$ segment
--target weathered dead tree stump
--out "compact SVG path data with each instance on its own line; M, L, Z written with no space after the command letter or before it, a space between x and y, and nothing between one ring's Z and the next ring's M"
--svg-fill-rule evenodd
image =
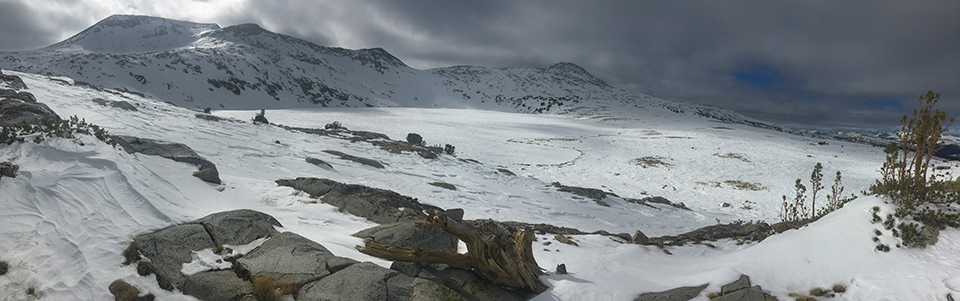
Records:
M545 273L535 261L532 249L534 234L531 230L510 231L502 225L491 220L483 221L476 227L462 221L449 219L444 215L434 210L428 210L429 221L422 223L440 227L465 243L468 251L464 254L445 252L434 252L394 246L384 246L369 239L365 240L365 246L355 246L361 253L390 260L417 262L440 263L467 270L472 269L481 277L501 285L515 289L537 293L544 292L548 287L538 278Z

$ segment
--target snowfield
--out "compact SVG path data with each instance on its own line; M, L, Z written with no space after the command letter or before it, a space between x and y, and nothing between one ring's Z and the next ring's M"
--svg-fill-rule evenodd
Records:
M5 74L20 75L33 94L62 117L77 116L119 134L184 143L217 165L223 185L208 184L190 175L197 167L154 156L130 154L88 136L0 145L0 160L20 165L18 178L0 178L0 259L10 263L10 273L0 277L0 300L29 300L28 287L43 300L103 300L112 298L106 287L119 278L164 300L195 300L188 296L159 289L153 276L139 277L134 266L121 266L121 252L135 236L220 211L248 208L276 216L283 228L319 242L335 254L389 267L390 262L365 255L353 249L363 241L350 234L376 225L273 183L280 178L315 177L391 190L443 208L463 208L467 219L489 218L632 234L639 229L649 236L674 235L721 222L752 221L778 222L782 195L791 195L796 178L807 180L816 162L824 164L824 187L832 185L836 171L842 172L845 195L858 194L874 182L883 158L882 149L860 144L810 138L675 113L657 106L572 108L554 116L464 109L396 108L338 108L266 110L266 117L274 124L318 128L337 120L349 129L383 133L395 140L403 140L407 133L419 133L429 145L456 145L457 155L428 160L411 153L391 154L372 145L291 131L276 126L251 124L255 111L213 111L228 120L216 122L193 117L197 112L129 94L119 95L68 84L72 80L4 70ZM946 300L947 293L960 298L960 230L942 230L938 244L922 249L893 248L889 253L875 251L874 230L883 226L870 223L871 208L878 206L884 216L894 208L875 197L861 196L847 206L800 230L791 230L748 245L722 239L712 248L701 245L667 247L672 256L655 247L628 244L610 236L574 235L579 247L556 242L552 235L540 235L534 245L536 260L551 273L542 278L551 288L533 300L633 300L642 293L710 283L697 300L744 275L781 300L793 300L787 295L840 284L848 289L835 300ZM605 198L608 207L552 187L552 183L601 189L621 196ZM657 195L685 204L691 211L657 204L652 208L623 200ZM377 169L336 158L322 150L334 150L383 162L386 168ZM140 111L133 112L97 105L92 98L132 102ZM332 171L304 162L305 157L319 158L333 165ZM456 192L426 184L439 181L456 185ZM555 276L554 268L563 262L571 274ZM885 230L880 242L893 246L897 241ZM825 205L829 187L816 200ZM956 172L959 164L938 162ZM497 171L498 167L512 171L515 177Z

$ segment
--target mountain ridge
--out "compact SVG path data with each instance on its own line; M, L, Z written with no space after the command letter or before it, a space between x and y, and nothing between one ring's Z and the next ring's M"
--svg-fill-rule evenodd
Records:
M249 109L267 109L311 107L416 107L465 108L530 113L568 113L586 107L610 113L622 113L624 108L650 108L785 131L803 132L745 116L729 110L661 99L611 86L575 63L563 62L539 68L494 68L474 66L457 66L420 70L411 67L382 48L353 50L323 46L294 37L272 32L252 23L221 27L216 24L188 22L148 16L113 15L59 43L35 50L0 53L0 67L33 73L66 76L98 86L138 92L188 108Z

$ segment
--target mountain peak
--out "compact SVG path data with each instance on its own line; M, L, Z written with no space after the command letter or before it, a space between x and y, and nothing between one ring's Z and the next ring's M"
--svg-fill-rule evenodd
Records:
M47 48L66 49L77 47L91 52L110 53L121 53L142 52L160 49L169 49L187 46L196 40L199 33L221 28L217 24L182 21L149 16L135 15L118 15L110 16L68 39Z
M574 75L583 79L584 81L601 86L610 86L602 80L594 76L580 66L574 63L568 62L561 62L544 68L545 71L558 75L568 76L570 75Z

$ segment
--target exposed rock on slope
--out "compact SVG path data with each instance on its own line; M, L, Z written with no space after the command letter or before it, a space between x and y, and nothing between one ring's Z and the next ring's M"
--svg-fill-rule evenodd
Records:
M45 104L38 102L35 96L28 92L18 90L27 89L20 76L10 75L4 75L0 72L0 126L11 126L25 124L34 124L44 119L60 120L59 116Z
M278 185L290 187L307 192L311 197L318 198L323 202L340 208L344 211L354 215L367 218L371 221L383 224L387 224L405 221L412 222L425 220L427 215L422 212L427 209L431 209L443 211L441 208L420 203L417 199L401 195L392 191L359 185L345 184L328 179L306 178L301 177L296 179L283 179L275 181Z
M155 155L181 162L192 164L199 166L199 170L193 173L194 176L199 178L204 181L217 184L222 184L215 164L200 156L189 147L181 143L142 138L120 135L113 135L110 137L128 153L141 153L147 155Z

